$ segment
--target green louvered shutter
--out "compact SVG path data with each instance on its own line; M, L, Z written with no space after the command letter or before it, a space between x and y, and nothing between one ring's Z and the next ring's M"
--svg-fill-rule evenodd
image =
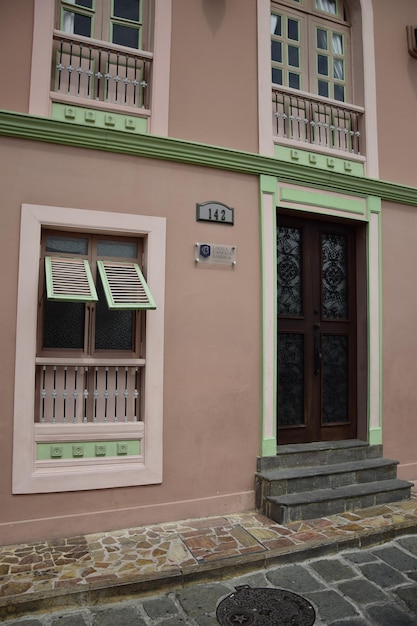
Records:
M156 305L148 286L137 263L129 262L97 261L98 267L103 285L109 309L156 309Z
M67 301L97 301L98 299L89 263L86 259L55 257L46 256L45 261L46 285L47 298L50 300Z

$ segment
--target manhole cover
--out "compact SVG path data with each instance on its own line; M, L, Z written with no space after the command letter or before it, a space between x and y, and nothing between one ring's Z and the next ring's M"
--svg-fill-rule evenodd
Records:
M304 598L294 593L282 589L262 588L252 588L247 585L236 587L236 592L232 593L219 603L216 613L217 620L223 626L235 626L241 624L245 626L255 625L264 626L311 626L315 621L315 611L312 605Z

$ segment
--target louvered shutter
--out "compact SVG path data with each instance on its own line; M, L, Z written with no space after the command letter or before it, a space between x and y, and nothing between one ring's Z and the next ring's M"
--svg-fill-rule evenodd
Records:
M47 298L50 300L67 301L97 301L98 299L89 263L86 259L73 258L53 257L46 256L45 261L46 285Z
M156 309L156 305L148 286L137 263L129 262L97 261L99 271L103 285L109 309Z

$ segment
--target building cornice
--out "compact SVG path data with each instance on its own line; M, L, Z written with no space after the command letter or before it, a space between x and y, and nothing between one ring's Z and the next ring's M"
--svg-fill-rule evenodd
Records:
M72 124L47 118L7 111L0 111L0 135L22 139L130 155L207 167L257 176L264 175L273 176L280 180L302 185L308 185L342 193L369 196L376 196L386 201L417 206L417 188L386 181L345 173L325 171L297 163L291 163L278 160L272 157L194 142L145 134L135 135L118 131Z

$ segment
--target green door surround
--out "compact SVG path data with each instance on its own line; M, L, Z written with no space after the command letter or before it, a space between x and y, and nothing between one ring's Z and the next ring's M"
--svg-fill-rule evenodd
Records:
M366 197L336 193L285 183L272 176L260 176L261 241L262 259L262 358L261 437L260 456L275 456L277 444L276 431L277 366L276 291L277 278L276 273L276 246L275 242L276 222L276 208L285 208L308 213L313 213L359 221L367 224L367 268L368 344L368 374L367 425L368 439L371 444L382 444L382 355L381 252L381 199L370 195Z

